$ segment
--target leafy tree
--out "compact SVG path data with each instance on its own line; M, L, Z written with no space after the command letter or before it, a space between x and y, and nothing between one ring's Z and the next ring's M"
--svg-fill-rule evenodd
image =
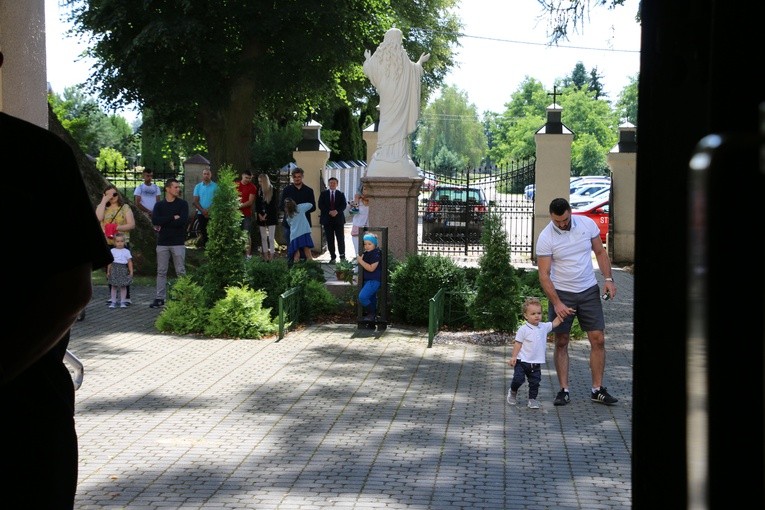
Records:
M253 122L252 161L253 168L257 168L269 175L273 183L277 183L279 169L292 159L292 152L302 137L302 123L294 120L282 123L270 118L266 115L257 115Z
M492 147L489 152L492 161L498 165L503 166L515 161L526 160L535 156L536 152L534 133L546 122L545 113L550 100L541 82L527 76L511 96L511 100L506 105L506 111L494 118L493 123L490 127L491 131Z
M441 95L425 107L416 136L417 141L415 155L421 162L436 162L435 169L452 167L461 169L479 166L487 151L488 146L485 135L474 104L469 103L467 94L453 86L447 86L442 89Z
M562 122L576 135L572 147L572 175L607 174L606 156L617 140L617 117L606 100L594 98L595 93L587 88L579 88L574 85L568 85L556 101L562 109ZM506 111L499 116L493 118L489 127L491 131L492 147L489 152L492 161L499 165L505 165L534 157L536 153L534 134L546 123L546 109L549 103L549 99L541 83L531 78L527 78L512 95Z
M607 101L594 99L594 92L569 88L564 90L560 103L562 110L562 122L576 134L572 147L572 175L594 175L607 174L606 155L618 140L618 120Z
M564 86L573 86L578 89L586 87L588 82L586 70L582 62L580 60L575 66L570 77L564 78L563 83Z
M603 76L599 75L596 67L590 70L588 74L583 63L580 61L575 66L570 76L563 79L561 84L565 87L573 87L577 89L584 89L594 92L594 98L597 99L601 97L605 97L604 88L601 82Z
M629 84L622 90L617 101L616 106L617 114L622 121L630 122L637 127L638 95L638 91L639 73L630 78Z
M115 115L107 115L101 108L96 100L86 94L81 86L66 87L62 96L53 93L49 94L49 102L64 128L70 132L80 148L87 154L94 156L98 155L103 148L110 148L118 151L131 162L135 161L139 151L140 137L133 133L132 129L123 117Z
M439 151L432 160L432 166L430 169L441 175L451 177L455 177L467 166L463 163L463 159L453 152L443 143L440 147Z
M127 167L127 160L117 150L110 148L101 148L99 155L96 159L96 168L102 173L105 171L112 172L123 172Z
M589 89L594 92L595 99L605 98L607 95L604 91L604 87L601 81L603 76L598 73L597 67L593 67L590 72L589 85Z
M161 174L166 173L176 173L183 161L193 154L207 155L207 150L204 139L197 134L188 131L177 134L166 129L156 121L156 117L151 109L147 108L143 112L143 122L141 128L141 139L142 143L141 160L143 166L151 168Z
M503 131L501 129L504 124L498 126L499 130L494 135L496 142L490 153L492 159L498 166L507 166L514 162L530 159L536 156L536 147L534 136L537 130L545 124L545 118L543 114L538 116L529 116L518 119Z
M336 147L333 147L331 158L334 161L366 160L365 149L357 119L355 119L350 109L347 105L343 105L335 111L332 121L332 129L339 131L339 136Z
M583 27L585 19L589 16L591 3L597 6L605 6L610 9L623 5L626 0L537 0L548 19L549 32L553 43L568 39L569 28L573 28L575 31ZM639 11L636 15L636 21L639 21Z
M457 40L460 25L451 11L457 0L424 0L415 3L408 0L349 0L341 2L238 0L139 2L132 0L62 0L68 6L75 33L92 40L87 54L96 60L88 85L114 108L133 103L153 110L157 123L178 133L195 132L205 137L209 158L216 167L226 164L245 169L251 162L252 122L258 112L282 122L305 119L311 111L333 111L341 101L356 109L375 93L361 68L365 49L374 49L394 24L403 30L409 54L432 53L423 83L423 95L439 84L453 63L453 45Z
M572 146L571 176L588 175L608 175L609 172L606 160L606 153L595 137L589 133L585 133L581 135L577 135L575 142Z

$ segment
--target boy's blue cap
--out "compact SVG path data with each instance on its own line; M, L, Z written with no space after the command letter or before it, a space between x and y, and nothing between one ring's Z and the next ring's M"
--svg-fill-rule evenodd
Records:
M376 247L378 243L376 236L370 234L366 234L363 236L363 240L372 242Z

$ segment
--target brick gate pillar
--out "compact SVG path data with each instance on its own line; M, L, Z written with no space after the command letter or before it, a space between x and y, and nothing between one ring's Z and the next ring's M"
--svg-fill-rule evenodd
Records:
M534 200L534 224L532 242L532 259L536 264L535 246L540 233L550 221L549 208L550 202L555 198L562 197L568 200L569 194L571 163L571 151L574 134L561 121L562 109L554 103L547 107L547 123L535 133L536 153L536 170Z
M637 147L635 126L627 122L619 126L619 142L612 149L607 156L607 163L612 173L612 196L610 216L613 220L613 227L608 239L609 254L613 262L624 263L632 263L635 259L635 207L636 185L636 157Z

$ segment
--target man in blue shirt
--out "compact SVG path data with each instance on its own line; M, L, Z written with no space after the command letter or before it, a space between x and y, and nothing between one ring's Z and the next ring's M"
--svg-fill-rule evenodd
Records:
M217 183L212 181L212 174L209 166L202 171L202 181L195 185L193 192L193 205L197 212L197 216L199 225L199 238L197 243L197 247L204 248L208 238L207 229L207 225L209 221L209 210L212 204L213 198L218 187Z

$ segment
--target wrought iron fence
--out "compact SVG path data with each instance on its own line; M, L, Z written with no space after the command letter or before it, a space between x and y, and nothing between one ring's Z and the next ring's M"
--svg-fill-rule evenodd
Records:
M101 175L111 184L117 188L124 198L134 202L134 192L137 186L143 183L142 167L134 167L123 170L104 169L100 171ZM153 180L161 189L166 179L173 178L177 179L181 185L182 191L184 187L184 172L182 168L179 170L168 169L163 171L154 170L153 175Z
M483 253L483 247L480 242L485 214L498 214L507 233L513 262L528 262L531 258L533 230L533 200L524 195L524 187L535 182L535 162L531 160L504 168L489 166L459 172L454 169L429 169L426 165L422 167L423 184L419 204L419 249L420 253L441 254L468 265L475 264Z

